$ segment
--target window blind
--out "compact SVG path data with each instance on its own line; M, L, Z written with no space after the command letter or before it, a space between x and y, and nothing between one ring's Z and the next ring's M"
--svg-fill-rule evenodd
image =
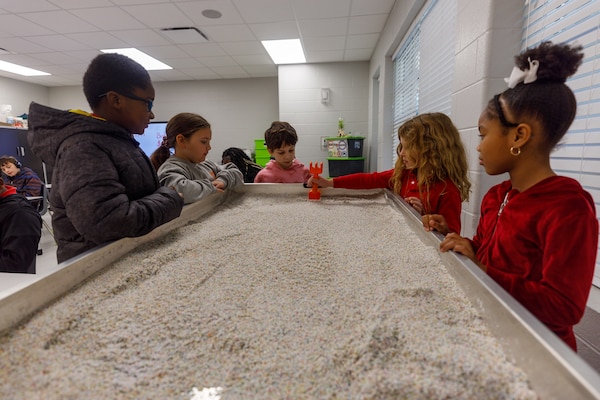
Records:
M583 62L577 73L568 80L567 84L573 91L577 99L578 107L575 120L555 152L551 156L551 165L558 174L571 177L579 181L582 185L594 198L596 210L600 210L600 31L600 1L592 0L530 0L525 2L524 11L524 25L522 39L522 49L533 47L546 40L558 43L581 44L584 50ZM594 286L600 286L600 247L595 269Z
M393 153L392 157L394 164L397 158L396 149L399 142L397 135L398 128L406 120L421 113L430 112L443 112L449 115L451 110L451 96L454 67L455 31L456 17L456 0L432 0L425 5L423 12L397 51L393 59L393 69L394 73L393 86Z

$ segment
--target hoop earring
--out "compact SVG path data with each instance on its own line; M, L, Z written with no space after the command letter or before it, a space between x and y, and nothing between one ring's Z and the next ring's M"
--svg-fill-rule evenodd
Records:
M511 147L510 150L510 154L516 157L517 155L518 157L521 153L521 149L519 148ZM516 153L515 151L516 148Z

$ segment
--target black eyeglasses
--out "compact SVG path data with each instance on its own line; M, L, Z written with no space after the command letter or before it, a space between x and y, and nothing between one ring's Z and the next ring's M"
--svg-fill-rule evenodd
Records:
M123 96L131 99L140 101L145 102L148 110L148 112L152 112L153 104L153 100L147 99L131 94L126 94L114 91L117 93ZM98 96L99 98L105 96L109 93L108 92L102 94Z

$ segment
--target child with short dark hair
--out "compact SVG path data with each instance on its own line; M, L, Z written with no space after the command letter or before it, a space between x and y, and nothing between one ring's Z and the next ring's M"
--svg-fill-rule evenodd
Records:
M311 186L314 181L321 187L356 189L388 188L398 194L422 215L441 214L445 216L448 222L443 233L450 231L461 232L461 202L468 200L471 185L468 175L468 168L465 151L458 131L450 118L442 113L424 113L416 116L404 122L398 129L399 144L397 148L398 157L394 168L386 171L370 173L358 173L327 179L320 176L318 180L310 179L307 185Z
M573 328L583 316L592 282L598 245L598 224L593 197L574 179L555 175L550 164L550 153L565 134L575 117L577 106L575 95L564 81L578 69L583 57L582 47L545 42L516 56L516 66L508 80L509 88L491 99L479 118L479 129L481 141L478 147L480 161L488 174L495 175L508 172L510 179L491 188L482 200L480 218L475 237L471 241L454 233L447 235L440 245L442 251L454 250L468 257L573 349L577 348ZM445 223L443 217L433 215L429 222L429 229Z
M124 238L145 235L157 227L180 216L184 201L174 189L160 185L152 164L134 139L133 134L142 134L153 116L152 110L155 93L149 74L141 65L126 56L110 53L99 55L92 60L83 78L83 90L93 113L76 110L62 111L34 103L30 104L28 139L34 153L53 168L52 184L49 199L53 211L52 222L58 246L57 259L62 262L104 243Z
M160 147L154 151L150 158L157 171L160 182L164 186L169 186L174 188L183 195L185 204L195 202L211 194L243 185L243 177L241 172L232 162L221 166L205 158L211 148L212 131L209 122L200 115L192 113L179 113L170 119L166 127L166 134ZM170 155L170 148L174 148L174 154Z
M42 224L40 215L24 197L17 194L16 188L6 185L0 177L0 272L25 273L36 274L36 256L41 233Z
M295 158L295 146L298 140L297 132L289 123L281 121L274 121L271 125L265 132L265 143L268 151L272 158L262 170L255 177L254 183L306 183L311 175L309 169L303 164Z
M14 156L4 156L0 157L0 168L5 176L6 178L5 182L10 185L16 188L17 194L27 197L37 197L42 196L42 182L36 173L31 169L22 165Z

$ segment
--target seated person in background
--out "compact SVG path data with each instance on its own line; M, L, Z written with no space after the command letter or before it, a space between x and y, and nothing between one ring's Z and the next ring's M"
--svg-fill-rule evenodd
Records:
M244 183L253 183L256 176L261 169L262 171L262 167L254 162L243 150L239 148L232 147L225 150L222 155L222 164L224 165L231 162L235 164L242 173L244 177Z
M137 62L121 54L108 53L98 55L92 60L83 77L83 91L93 113L77 110L59 110L31 102L28 115L29 128L28 137L33 153L53 168L52 189L49 193L49 200L52 206L52 223L57 244L57 261L61 263L105 243L127 237L136 237L144 235L179 216L183 207L183 200L174 189L160 186L155 170L135 139L134 134L142 134L154 115L152 109L155 93L149 73Z
M18 195L14 187L5 185L3 179L0 177L0 272L27 273L34 274L36 270L36 256L41 233L42 224L40 215L23 196Z
M280 121L274 121L266 131L264 136L267 149L272 158L262 170L256 176L254 183L306 183L311 175L308 168L303 164L295 159L295 146L298 140L297 134L295 130L289 123Z
M161 146L153 152L150 158L157 171L160 183L164 186L172 187L183 195L185 204L193 203L213 193L220 192L243 184L243 177L241 172L232 162L221 166L205 158L211 148L210 142L212 137L211 126L204 118L197 114L191 113L180 113L171 118L166 127L166 135ZM174 154L170 155L170 148L174 148Z
M15 187L18 194L27 197L31 197L42 196L42 183L40 179L34 171L27 167L24 167L14 156L2 156L0 159L0 167L6 178L5 180L7 184Z
M403 198L425 218L428 214L442 214L448 223L440 233L461 232L461 202L468 200L471 185L468 175L466 155L458 130L448 116L442 113L425 113L412 118L403 123L398 130L399 144L397 148L398 157L394 169L381 172L352 174L331 179L320 177L315 182L321 187L329 187L355 189L387 188L397 193ZM314 184L312 176L307 186Z

